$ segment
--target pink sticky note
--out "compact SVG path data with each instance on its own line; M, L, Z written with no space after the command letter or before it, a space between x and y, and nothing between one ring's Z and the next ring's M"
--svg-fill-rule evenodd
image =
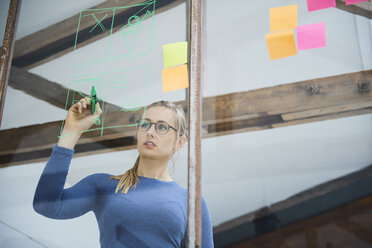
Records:
M313 24L301 26L298 26L296 30L297 32L297 46L298 50L302 50L315 48L324 47L326 46L326 40L325 23L317 23Z
M309 11L313 11L327 8L336 7L336 0L307 0L308 10Z
M346 0L345 3L345 5L349 5L361 2L366 2L369 0Z

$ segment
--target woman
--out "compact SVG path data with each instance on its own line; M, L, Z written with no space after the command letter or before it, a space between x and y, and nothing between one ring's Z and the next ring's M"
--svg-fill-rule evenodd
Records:
M186 234L187 224L187 190L172 180L167 171L168 162L175 152L182 148L186 141L186 122L185 115L181 107L177 107L173 104L165 101L156 102L148 106L145 115L138 124L137 133L137 147L139 155L133 167L122 175L115 176L107 174L94 174L86 177L71 188L64 189L69 166L74 152L74 147L83 131L89 129L102 112L97 102L95 114L90 113L90 97L81 100L70 108L65 121L65 125L58 143L53 147L53 151L37 185L33 204L35 211L47 217L55 219L65 219L78 217L90 211L94 212L98 223L100 234L100 243L102 248L121 247L139 248L146 247L180 247L182 241ZM211 219L205 199L202 196L202 248L214 247Z

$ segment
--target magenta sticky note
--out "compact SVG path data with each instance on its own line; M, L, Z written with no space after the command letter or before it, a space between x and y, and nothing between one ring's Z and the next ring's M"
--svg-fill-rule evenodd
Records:
M345 3L345 5L356 4L354 3L365 2L369 1L367 0L346 0Z
M327 8L336 7L336 0L307 0L308 10L309 11L313 11Z
M322 23L317 23L308 25L298 26L296 30L297 34L297 49L300 50L310 49L314 48L325 47L326 45L326 37L325 24L324 22Z

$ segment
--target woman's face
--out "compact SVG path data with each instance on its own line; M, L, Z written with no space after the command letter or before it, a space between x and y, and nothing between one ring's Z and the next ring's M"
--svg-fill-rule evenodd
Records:
M158 134L155 129L155 125L153 123L150 129L144 132L139 130L137 132L137 148L139 152L141 157L145 157L153 159L165 159L169 160L173 154L176 148L177 132L170 127L169 130L166 134L162 135ZM165 122L169 125L177 129L176 125L175 116L172 110L166 107L162 106L154 106L147 110L145 114L145 120L155 123L161 121Z

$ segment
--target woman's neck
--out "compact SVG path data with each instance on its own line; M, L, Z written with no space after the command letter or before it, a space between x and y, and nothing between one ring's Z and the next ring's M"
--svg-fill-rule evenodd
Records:
M168 181L172 181L172 179L169 175L167 169L168 161L162 161L144 158L140 156L140 158L137 170L137 175L140 176L151 178Z

